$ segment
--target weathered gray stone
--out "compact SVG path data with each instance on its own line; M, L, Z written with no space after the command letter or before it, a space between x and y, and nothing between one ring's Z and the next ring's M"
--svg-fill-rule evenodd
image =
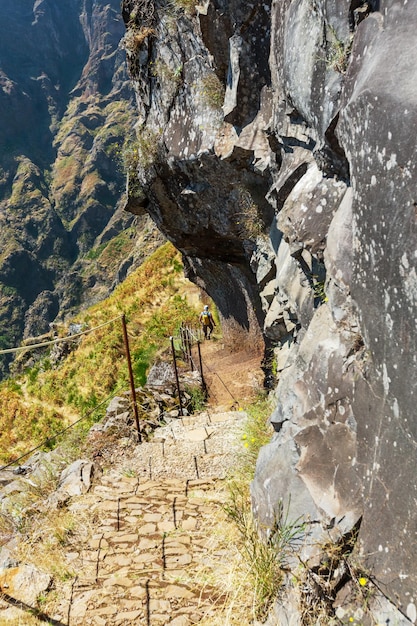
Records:
M174 86L154 82L145 70L136 94L146 94L139 109L147 129L163 128L160 150L153 166L138 172L149 203L147 210L164 233L183 252L187 275L215 299L228 336L238 329L257 341L262 330L269 346L287 346L278 359L280 373L272 422L277 431L271 443L261 451L252 490L254 506L262 523L272 523L276 503L291 501L291 515L304 511L325 527L334 526L336 536L342 535L362 518L359 536L365 566L372 571L386 595L394 598L403 614L412 613L417 582L414 503L417 498L415 448L417 437L415 398L417 387L417 266L415 137L417 102L415 54L416 0L347 3L343 0L274 0L263 4L209 0L196 17L178 20L176 35L167 37L166 22L140 57L146 62L162 55L171 65L185 58L182 80ZM221 82L215 102L205 103L201 79L209 76Z
M16 567L11 567L0 570L0 587L4 593L10 596L15 600L22 602L30 607L35 607L39 595L47 590L51 582L51 576L41 571L32 565L23 564Z
M74 462L63 471L61 475L57 490L48 498L49 504L55 504L57 505L66 501L70 498L85 493L90 489L92 478L94 474L94 465L92 462L85 460L78 460Z

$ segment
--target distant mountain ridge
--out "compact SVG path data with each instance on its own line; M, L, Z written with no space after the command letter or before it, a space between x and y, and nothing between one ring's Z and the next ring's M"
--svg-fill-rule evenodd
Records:
M125 53L120 42L124 33L119 0L70 0L62 4L52 0L2 0L0 7L0 348L14 346L22 337L42 333L57 315L107 295L112 285L124 276L138 254L135 229L129 229L135 218L123 212L124 174L118 165L119 153L131 125L132 97L125 69ZM101 256L111 241L116 239L110 256L101 263ZM152 226L142 230L154 239Z

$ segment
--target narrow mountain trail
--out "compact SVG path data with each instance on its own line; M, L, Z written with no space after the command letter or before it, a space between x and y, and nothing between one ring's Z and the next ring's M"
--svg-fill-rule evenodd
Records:
M262 355L259 351L238 350L232 351L214 336L212 340L202 342L201 347L203 366L203 373L209 392L209 402L211 406L235 408L240 404L253 398L262 387L264 374L260 367Z
M197 414L176 419L156 430L151 441L129 448L98 478L87 494L73 499L69 508L79 519L89 519L83 544L65 555L67 569L77 573L75 577L57 584L55 604L47 609L56 623L72 626L120 626L124 625L155 626L170 625L174 626L244 624L241 618L237 621L227 616L226 606L230 608L236 590L231 580L240 558L233 538L234 530L223 509L227 496L226 480L242 451L241 431L246 415L242 410L226 410L232 405L237 409L238 401L254 395L259 375L259 359L250 354L232 355L213 341L202 346L203 361L211 395L208 409Z
M70 510L84 518L88 512L91 517L91 533L79 551L66 554L68 568L78 573L76 578L59 589L59 600L54 609L53 619L70 626L159 625L186 626L199 623L214 624L215 613L222 610L227 593L224 585L220 585L222 570L226 580L230 562L236 557L235 549L223 534L227 522L222 507L226 497L225 479L241 450L239 431L245 416L243 411L216 412L206 411L198 415L176 420L157 430L151 442L143 443L97 480L89 493L73 501Z

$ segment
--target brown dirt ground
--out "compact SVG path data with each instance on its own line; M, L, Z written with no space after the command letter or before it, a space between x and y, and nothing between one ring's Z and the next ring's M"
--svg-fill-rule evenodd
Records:
M203 366L203 374L209 393L209 404L213 406L219 406L225 409L237 408L242 404L253 399L262 388L263 384L264 373L260 367L263 355L259 352L249 351L244 349L231 352L229 348L225 347L222 341L214 336L210 341L203 341L201 345L201 351Z

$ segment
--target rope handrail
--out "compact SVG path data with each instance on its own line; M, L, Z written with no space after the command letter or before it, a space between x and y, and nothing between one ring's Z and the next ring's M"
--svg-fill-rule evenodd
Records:
M44 347L55 344L75 340L81 336L86 335L96 330L112 323L122 318L124 315L120 315L91 329L88 329L79 333L65 337L49 341L36 344L32 344L25 346L21 346L8 349L0 350L0 355L7 354Z

